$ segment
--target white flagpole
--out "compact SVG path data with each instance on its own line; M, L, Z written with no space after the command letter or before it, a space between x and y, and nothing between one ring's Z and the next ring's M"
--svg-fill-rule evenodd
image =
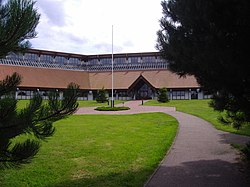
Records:
M113 52L113 24L112 26L112 92L111 105L112 109L114 106L114 95L113 97L114 91L113 89L114 83L113 68L114 59Z

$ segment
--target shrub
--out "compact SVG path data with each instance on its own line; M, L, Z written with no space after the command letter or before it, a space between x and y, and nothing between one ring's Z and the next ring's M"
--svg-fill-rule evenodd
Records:
M163 87L165 88L160 88L158 92L158 100L157 98L158 102L160 102L164 103L169 102L168 94L167 89L168 88Z
M107 92L104 88L104 86L102 89L97 91L97 95L96 100L99 104L100 103L108 102L108 97L106 96L107 94Z
M102 111L115 111L128 110L131 108L123 106L121 107L99 107L95 108L95 110Z
M249 142L241 149L243 150L241 150L244 155L245 158L249 165L250 163L250 142Z

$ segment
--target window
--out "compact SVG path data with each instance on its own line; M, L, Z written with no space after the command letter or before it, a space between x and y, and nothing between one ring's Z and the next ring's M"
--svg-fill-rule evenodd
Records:
M97 65L99 61L97 60L99 59L90 59L88 62L89 65Z
M6 58L8 59L19 60L23 60L23 55L19 53L20 54L10 53L9 53Z
M81 61L77 58L70 58L69 61L70 64L80 64Z
M41 55L40 57L40 61L51 62L53 62L53 57L49 55Z
M55 62L58 64L67 64L68 61L67 58L66 58L62 56L56 56L55 58Z
M172 94L172 99L177 99L175 100L181 99L185 99L185 91L173 91Z
M24 59L27 60L33 60L34 61L38 60L39 56L36 54L31 53L27 53L24 55Z
M128 60L129 63L136 64L140 62L141 61L140 57L129 57Z
M142 62L145 63L155 63L156 62L156 58L153 56L150 56L146 57L142 57Z
M126 58L115 58L114 61L115 64L121 64L126 63Z
M100 58L100 63L101 65L105 65L112 64L112 59L110 58L102 58L101 60Z

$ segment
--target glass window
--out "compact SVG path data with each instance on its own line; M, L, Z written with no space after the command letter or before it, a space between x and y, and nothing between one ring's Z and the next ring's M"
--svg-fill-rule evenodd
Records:
M129 57L128 60L129 63L136 64L140 62L140 57Z
M114 63L121 64L126 63L126 58L115 58L114 61Z
M146 57L142 57L142 62L147 63L152 63L156 62L156 58L153 56L150 56Z
M9 53L6 58L9 59L18 60L20 60L18 59L23 60L23 54L19 53L20 54L10 53Z
M88 62L89 65L97 65L99 61L97 60L99 59L90 59Z
M52 56L48 55L41 55L40 57L40 61L53 62L53 58L54 59Z
M80 64L81 62L81 60L77 58L71 58L67 61L71 64Z
M67 58L66 58L62 56L56 56L55 58L55 62L59 64L66 64L68 62Z
M103 65L111 64L112 63L112 59L110 58L102 58L101 60L100 58L100 63Z
M172 92L173 96L173 99L185 99L185 91L174 91Z
M24 55L24 59L27 60L38 60L39 56L37 54L27 53Z

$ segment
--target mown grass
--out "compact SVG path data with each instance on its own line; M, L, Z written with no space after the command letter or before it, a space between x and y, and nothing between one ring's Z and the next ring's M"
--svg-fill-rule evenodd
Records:
M81 107L98 107L109 106L111 105L110 101L109 103L107 102L103 103L99 103L94 100L80 100L82 101L78 101L79 105L79 109ZM29 100L19 100L17 106L19 108L24 108L29 102ZM127 101L119 100L115 100L114 103L115 101L115 105L121 103L125 102Z
M166 103L159 103L159 102L155 100L151 100L147 102L146 101L145 105L162 106L172 106L176 107L176 110L190 114L197 116L209 122L214 125L217 129L233 133L250 136L250 126L248 125L244 126L240 129L238 130L234 128L231 126L225 125L221 123L218 120L218 116L221 114L218 112L213 110L213 108L209 107L209 101L211 100L171 100L170 102Z
M78 101L79 105L79 107L100 107L111 106L111 102L109 101L110 102L100 103L96 102L98 101L92 100L85 100L83 101ZM121 103L125 102L127 101L119 100L114 100L114 103L115 105Z
M34 186L38 187L73 186L101 186L105 187L130 186L142 186L155 169L169 148L176 134L177 128L177 121L172 117L162 113L149 113L145 114L123 115L75 115L55 123L56 129L56 133L47 142L43 142L42 148L35 159L29 164L23 166L19 169L8 169L0 172L0 186L9 187L17 186L20 187Z

